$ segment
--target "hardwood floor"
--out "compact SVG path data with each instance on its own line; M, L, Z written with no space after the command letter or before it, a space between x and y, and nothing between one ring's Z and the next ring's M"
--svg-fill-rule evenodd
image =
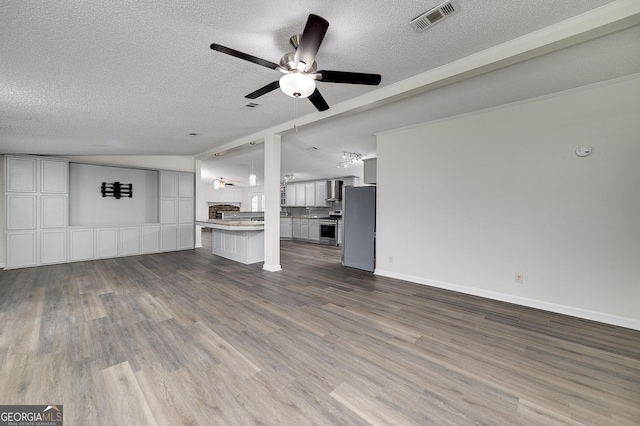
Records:
M263 272L260 264L246 266L212 255L205 233L205 249L40 267L0 272L0 404L63 404L66 425L306 425L362 425L366 424L421 425L640 425L640 332L563 316L381 277L340 266L339 249L296 242L282 242L282 272Z

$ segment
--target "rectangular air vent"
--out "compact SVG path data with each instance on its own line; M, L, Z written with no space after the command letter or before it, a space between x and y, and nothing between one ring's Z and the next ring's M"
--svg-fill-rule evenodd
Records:
M251 102L248 103L240 107L240 109L254 109L259 106L262 105L257 103Z
M420 32L447 18L459 10L459 7L455 1L450 0L428 11L413 19L410 24L416 31Z

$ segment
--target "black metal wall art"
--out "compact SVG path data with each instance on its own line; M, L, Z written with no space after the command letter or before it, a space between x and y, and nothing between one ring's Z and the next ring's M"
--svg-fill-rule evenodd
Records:
M101 192L103 197L111 196L117 199L124 197L132 198L132 184L122 184L119 182L108 183L104 182L102 183Z

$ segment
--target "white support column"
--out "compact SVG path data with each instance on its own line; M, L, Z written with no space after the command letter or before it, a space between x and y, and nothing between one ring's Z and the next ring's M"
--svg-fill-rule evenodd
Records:
M201 172L202 162L201 160L195 160L195 207L195 219L208 219L208 211L206 216L202 216L203 210L202 206L206 203L203 198L203 189ZM202 227L195 225L195 248L199 248L202 247Z
M280 259L280 173L281 151L281 136L274 134L266 134L264 140L264 176L265 212L264 211L265 228L264 232L265 258L263 269L267 271L275 272L281 270Z

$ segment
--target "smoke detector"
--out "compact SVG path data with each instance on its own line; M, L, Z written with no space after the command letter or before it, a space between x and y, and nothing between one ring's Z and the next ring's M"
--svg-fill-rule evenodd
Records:
M447 18L458 11L459 7L454 0L450 0L424 13L410 21L410 24L416 31L421 32L429 28L435 24Z

